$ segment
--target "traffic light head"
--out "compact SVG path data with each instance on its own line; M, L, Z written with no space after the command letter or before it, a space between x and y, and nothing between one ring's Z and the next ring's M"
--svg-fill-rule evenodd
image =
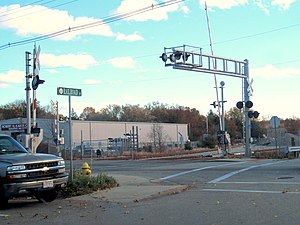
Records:
M245 107L249 108L248 109L252 108L253 104L253 102L249 100L245 102ZM244 105L243 101L240 101L236 103L236 107L239 109L242 109L243 107L243 103Z
M240 101L236 103L236 107L239 109L242 109L243 107L243 103L244 102Z
M248 108L252 108L253 104L253 102L249 100L246 102L245 101L245 106Z
M253 114L254 118L258 118L258 117L260 113L256 111L254 111Z
M258 118L258 117L260 113L257 111L248 111L248 117L251 118L256 118L254 119Z

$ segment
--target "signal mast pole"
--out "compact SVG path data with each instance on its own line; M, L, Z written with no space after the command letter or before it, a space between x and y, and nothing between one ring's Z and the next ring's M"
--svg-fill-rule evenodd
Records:
M26 107L27 125L27 134L31 134L31 111L30 90L31 90L30 85L31 78L30 71L30 52L26 51L25 53L26 69L26 89L25 87L26 93Z

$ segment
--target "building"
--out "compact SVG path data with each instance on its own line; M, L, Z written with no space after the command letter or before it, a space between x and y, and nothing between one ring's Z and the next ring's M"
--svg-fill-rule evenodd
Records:
M155 149L162 146L178 148L184 147L184 143L188 140L188 124L162 123L130 122L96 121L90 121L72 120L71 141L70 140L69 123L64 121L59 122L60 137L62 137L60 144L60 150L70 150L70 142L73 149L83 152L85 149L90 150L102 149L106 150L115 148L122 149L128 148L139 149ZM5 133L15 137L20 133L25 132L26 126L26 118L17 118L13 119L5 120L0 121L1 133ZM38 127L43 129L44 133L44 137L42 143L53 145L56 138L56 130L55 121L51 119L38 119L37 120Z

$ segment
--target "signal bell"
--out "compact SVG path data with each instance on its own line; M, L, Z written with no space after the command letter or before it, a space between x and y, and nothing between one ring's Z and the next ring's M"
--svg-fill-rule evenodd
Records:
M163 54L159 57L161 58L163 62L166 62L168 58L166 53L161 53Z
M32 86L33 90L36 90L37 89L39 84L43 84L45 81L46 80L41 80L39 79L39 75L35 75L37 76L34 76L32 82Z

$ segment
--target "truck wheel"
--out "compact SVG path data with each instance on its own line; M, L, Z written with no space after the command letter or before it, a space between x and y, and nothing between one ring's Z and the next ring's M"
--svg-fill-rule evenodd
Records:
M46 202L50 202L55 200L58 194L58 191L56 189L52 189L50 190L40 191L35 194L35 197L41 202L45 201Z
M0 183L0 209L2 209L7 208L8 204L8 199L9 198L5 197L4 189L2 185Z

